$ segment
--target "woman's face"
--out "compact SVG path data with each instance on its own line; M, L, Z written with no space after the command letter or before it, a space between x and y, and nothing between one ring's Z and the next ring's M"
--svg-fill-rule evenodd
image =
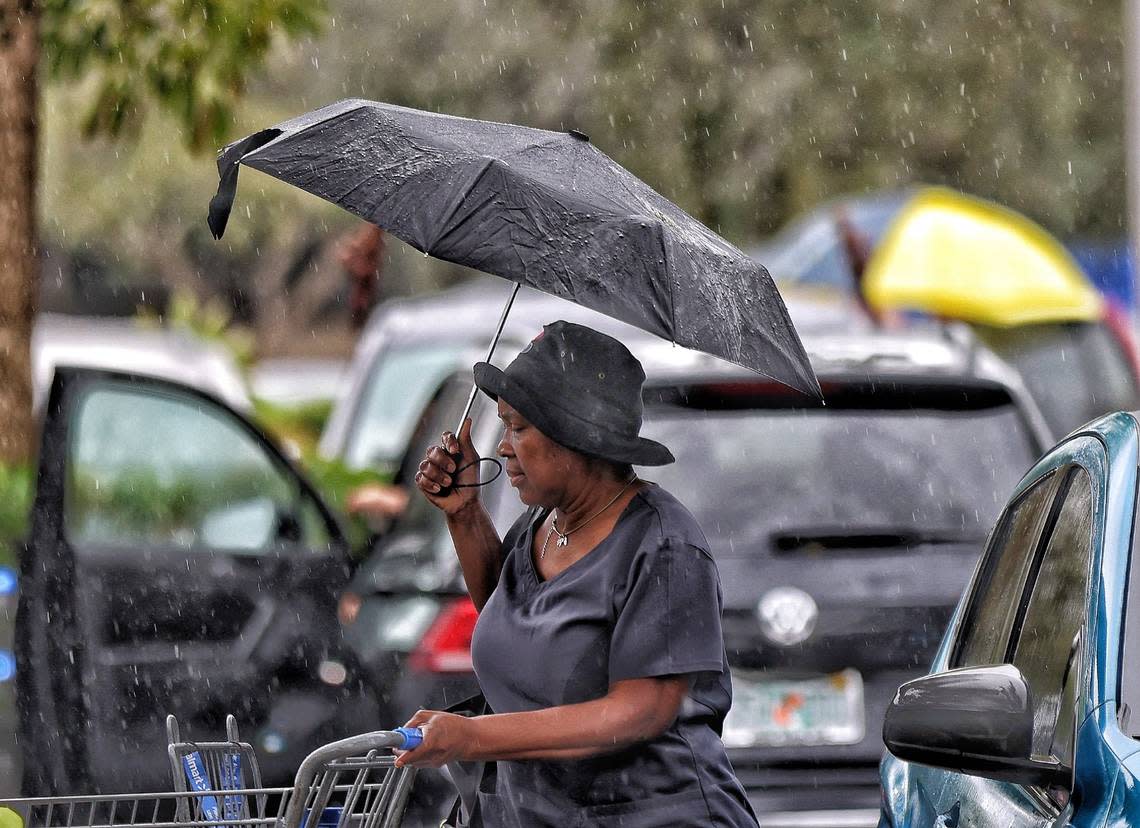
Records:
M500 398L498 402L498 415L504 425L504 432L498 447L498 454L505 459L505 471L512 486L517 489L523 504L553 507L561 503L569 483L584 473L583 458L577 453L556 443L536 428L511 406Z

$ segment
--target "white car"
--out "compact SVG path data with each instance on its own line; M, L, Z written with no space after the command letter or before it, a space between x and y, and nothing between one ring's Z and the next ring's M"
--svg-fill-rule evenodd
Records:
M133 319L73 316L41 312L35 321L32 337L33 404L36 411L41 410L57 366L121 370L150 377L175 381L200 390L208 391L243 413L251 412L252 405L243 376L233 356L221 345L207 342L188 333L160 328L146 328Z
M285 406L295 406L334 400L338 395L347 370L347 364L344 360L321 358L270 358L261 360L251 370L250 382L252 393L259 399Z
M373 312L345 373L337 400L322 434L319 449L322 456L341 460L351 467L396 473L423 413L446 378L461 364L468 366L484 357L510 289L510 283L493 277L480 277L444 293L385 302ZM507 362L547 323L560 319L590 326L624 341L646 341L654 339L639 329L573 303L524 287L515 299L494 360ZM866 331L870 324L843 304L817 297L783 297L799 333L842 330L847 332Z

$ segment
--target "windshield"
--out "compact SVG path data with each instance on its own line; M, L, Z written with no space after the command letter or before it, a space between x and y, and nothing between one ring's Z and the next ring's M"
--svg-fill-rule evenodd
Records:
M396 473L410 439L430 399L443 380L456 369L461 352L459 347L424 344L384 351L372 370L348 439L344 456L348 465L358 468L372 468L382 472Z
M899 542L926 540L982 540L991 527L1008 493L1036 457L1022 422L1012 405L961 411L909 409L885 410L863 409L699 410L664 405L647 411L643 434L669 445L678 460L674 465L640 471L679 498L696 516L718 555L751 555L761 550L776 551L816 541L841 543L861 537L872 544L885 537Z

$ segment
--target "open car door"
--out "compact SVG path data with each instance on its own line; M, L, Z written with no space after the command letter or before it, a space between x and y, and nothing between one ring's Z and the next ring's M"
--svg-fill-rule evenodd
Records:
M265 782L290 777L300 759L320 742L373 726L376 709L345 658L334 603L348 576L347 546L340 528L312 488L252 424L213 398L178 384L107 371L59 369L46 407L31 534L21 565L21 595L17 619L18 689L27 794L170 789L163 720L174 712L191 738L221 738L226 713L235 713L246 737L260 744ZM288 721L295 732L275 732L274 717Z

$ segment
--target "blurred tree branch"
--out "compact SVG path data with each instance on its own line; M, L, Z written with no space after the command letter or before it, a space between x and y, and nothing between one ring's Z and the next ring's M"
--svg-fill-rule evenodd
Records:
M91 76L97 77L96 90L83 124L88 137L99 133L115 135L138 128L147 101L153 101L176 117L192 150L213 150L231 136L233 108L245 91L247 74L260 66L278 38L291 39L318 32L325 14L325 3L306 0L43 0L42 46L47 68L53 78L72 81Z
M222 144L232 127L232 108L245 89L247 76L261 65L275 41L318 32L326 12L322 0L9 0L0 0L0 351L0 462L25 462L32 453L30 338L37 281L36 229L37 69L41 55L50 76L72 82L93 76L96 80L84 124L85 135L118 135L137 129L148 102L176 116L186 143L196 151Z

